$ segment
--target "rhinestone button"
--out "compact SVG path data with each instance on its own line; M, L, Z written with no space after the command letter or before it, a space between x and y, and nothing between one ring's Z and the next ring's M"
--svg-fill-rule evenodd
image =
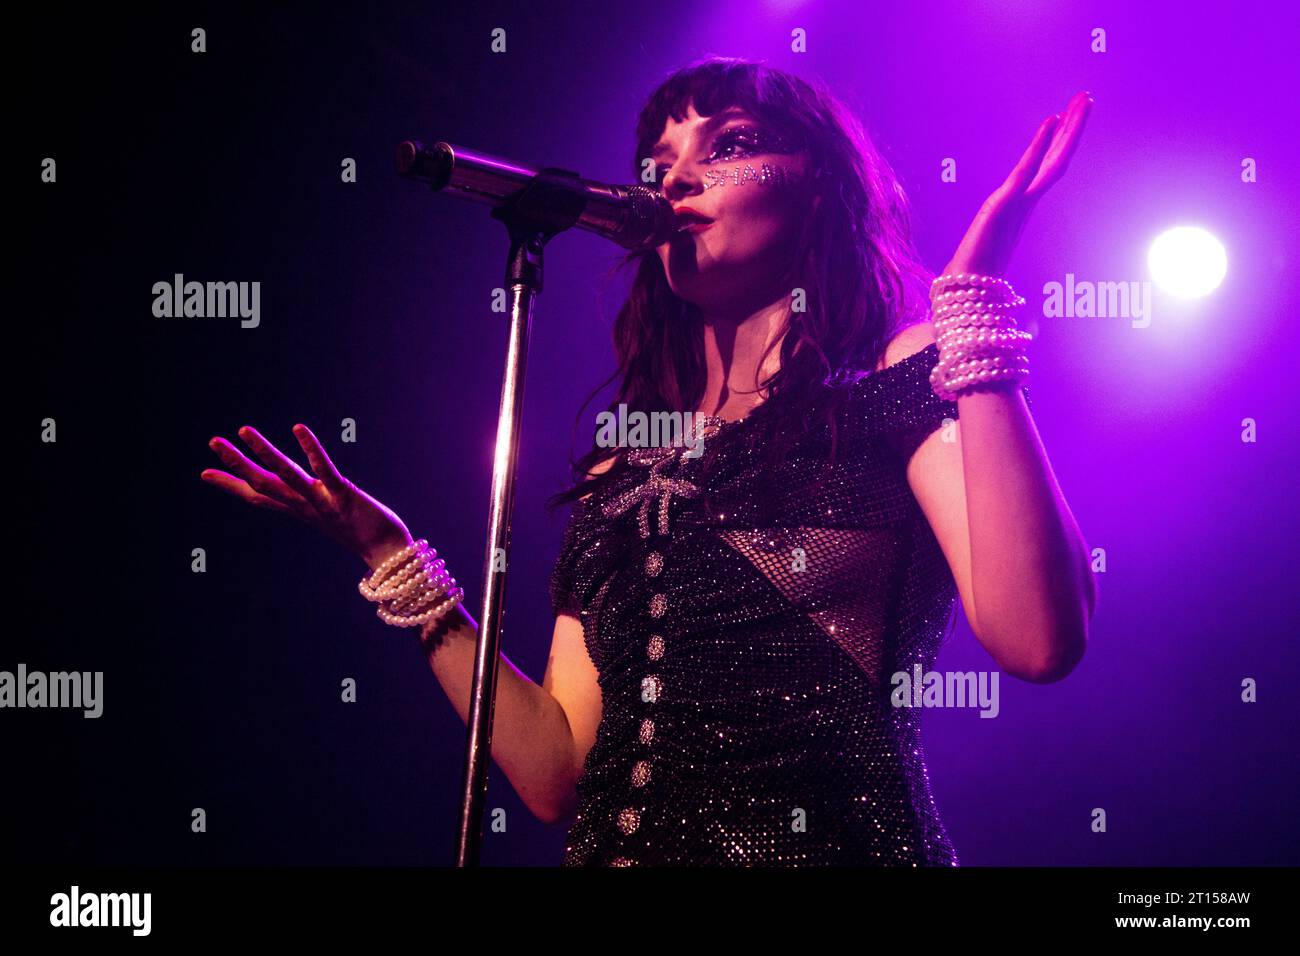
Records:
M613 867L630 867L635 865L635 861L629 858L620 856L614 858L610 861L609 865Z
M645 760L638 760L632 769L631 778L632 785L638 787L644 786L649 781L651 771L649 762Z
M645 563L645 574L652 578L657 576L662 570L664 565L663 556L658 552L652 552L647 555Z
M662 683L658 677L652 676L644 677L641 683L642 697L643 701L651 703L656 702L662 690Z
M643 719L640 726L639 733L639 741L644 745L649 745L652 741L654 736L655 728L653 720L649 719Z
M658 660L662 658L665 648L665 642L663 636L655 634L649 640L647 650L648 657L652 660Z
M667 609L667 596L661 593L653 596L650 603L649 612L652 617L657 619L662 617Z
M639 812L632 808L625 808L619 814L617 823L620 830L625 834L630 834L636 831L639 825Z

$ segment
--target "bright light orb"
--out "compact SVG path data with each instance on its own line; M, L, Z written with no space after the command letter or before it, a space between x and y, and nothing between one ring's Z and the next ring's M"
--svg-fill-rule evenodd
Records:
M1148 264L1153 280L1165 291L1184 298L1199 298L1213 292L1222 282L1226 274L1227 263L1225 247L1207 230L1194 226L1179 226L1167 230L1159 235L1151 245L1148 256Z

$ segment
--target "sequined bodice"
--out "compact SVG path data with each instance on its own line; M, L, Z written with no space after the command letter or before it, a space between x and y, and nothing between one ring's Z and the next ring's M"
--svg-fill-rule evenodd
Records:
M815 430L772 472L762 464L763 426L757 420L707 425L703 454L691 459L682 448L635 450L599 491L574 506L550 584L554 610L579 617L602 690L602 720L578 785L579 809L566 843L563 865L956 865L957 858L931 798L920 740L918 711L890 706L891 674L918 664L929 670L954 608L955 586L942 552L905 479L906 460L925 435L957 416L957 405L934 397L927 378L938 356L934 345L855 382L842 409L835 465L822 474L830 444Z

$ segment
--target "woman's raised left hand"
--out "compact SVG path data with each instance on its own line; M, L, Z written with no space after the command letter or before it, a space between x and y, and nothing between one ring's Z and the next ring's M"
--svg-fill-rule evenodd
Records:
M943 274L968 273L1002 276L1009 263L1012 252L1038 199L1063 176L1080 139L1093 102L1090 93L1080 91L1074 95L1063 112L1049 116L1042 122L1028 148L1002 185L985 201L945 269Z

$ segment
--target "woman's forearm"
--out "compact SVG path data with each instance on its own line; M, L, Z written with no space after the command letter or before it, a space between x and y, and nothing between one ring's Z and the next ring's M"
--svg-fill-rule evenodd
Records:
M971 586L981 633L979 639L999 663L1010 671L1038 681L1057 680L1069 673L1084 653L1089 622L1096 599L1087 546L1056 479L1020 388L968 392L957 397L971 550Z
M500 654L492 737L492 756L530 811L542 821L554 825L567 819L575 802L576 767L574 739L566 715L555 697L516 668L504 654ZM421 641L431 668L463 722L468 723L477 633L476 623L458 604L436 629L420 627Z

